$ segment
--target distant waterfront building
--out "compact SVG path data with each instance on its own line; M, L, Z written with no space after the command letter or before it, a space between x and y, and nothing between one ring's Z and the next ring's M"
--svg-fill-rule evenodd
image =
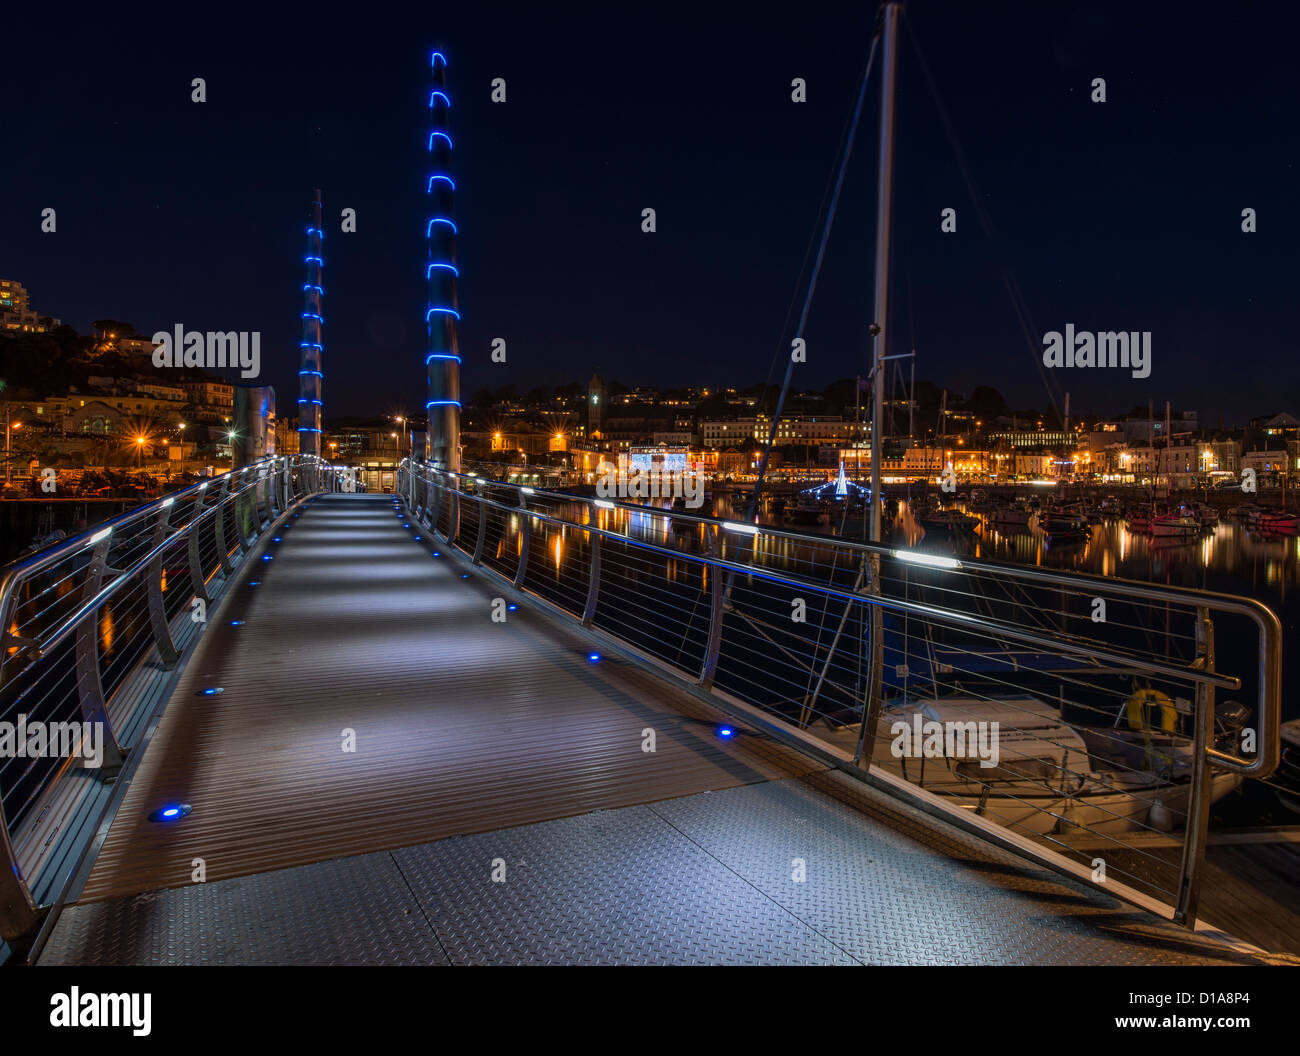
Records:
M217 425L224 424L234 416L234 386L228 383L207 379L182 382L192 411L191 416L204 423Z
M844 446L856 439L861 431L857 423L835 416L784 416L779 421L773 443L777 447L819 447L823 445ZM728 420L707 420L700 423L701 442L705 448L724 448L751 439L766 446L771 430L771 419L764 414L751 418L740 418Z
M276 452L280 455L291 455L299 453L298 420L294 418L282 417L277 416L274 421Z
M1078 442L1078 435L1072 431L1035 429L991 430L987 435L988 442L995 447L1001 444L1017 449L1048 447L1074 447Z
M1165 436L1165 415L1153 408L1152 413L1145 417L1130 417L1124 421L1123 428L1126 442L1132 445L1149 445L1163 441ZM1199 417L1197 411L1177 411L1170 416L1170 433L1175 436L1187 433L1195 433L1199 427Z
M1300 439L1300 420L1286 412L1282 412L1274 415L1258 417L1250 420L1249 425L1251 429L1257 430L1272 441L1278 438L1289 440Z
M1242 467L1254 470L1257 475L1264 476L1280 475L1288 470L1290 460L1287 449L1282 448L1245 452L1242 456ZM1292 469L1298 468L1291 465Z
M49 332L61 325L61 320L40 315L32 309L27 291L21 284L13 280L0 279L0 330L39 333Z
M739 446L743 442L754 437L756 418L739 418L731 420L702 421L700 427L702 444L706 448L723 448Z

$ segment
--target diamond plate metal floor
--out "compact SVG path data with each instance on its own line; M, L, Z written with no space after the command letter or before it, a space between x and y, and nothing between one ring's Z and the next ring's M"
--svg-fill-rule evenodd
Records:
M418 846L66 909L42 958L42 964L948 964L1249 964L1256 959L1165 923L1092 890L1039 869L837 774L827 772L432 842ZM796 858L803 861L805 880L795 881Z

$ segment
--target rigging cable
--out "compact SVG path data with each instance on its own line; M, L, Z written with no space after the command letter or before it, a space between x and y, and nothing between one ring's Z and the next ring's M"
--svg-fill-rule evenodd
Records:
M1040 333L1033 326L1024 296L1004 253L1002 253L991 222L979 198L972 173L958 141L951 121L940 97L937 85L923 54L909 20L904 18L907 33L960 169L982 228L998 255L1003 281L1053 410L1060 414L1060 404L1055 385L1044 369L1035 334Z
M803 335L843 184L867 91L870 74L873 67L880 36L878 29L873 39L859 94L853 114L852 123L837 176L835 185L795 336L796 340L801 339ZM788 360L780 394L771 421L768 440L763 453L747 519L750 523L754 522L760 502L762 486L770 454L778 429L780 417L792 378L794 362L792 357Z

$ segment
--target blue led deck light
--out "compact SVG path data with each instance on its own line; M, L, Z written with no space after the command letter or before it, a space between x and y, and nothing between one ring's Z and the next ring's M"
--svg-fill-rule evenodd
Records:
M230 620L230 626L235 627L242 626L246 621L238 619Z
M592 663L599 663L602 659L601 653L593 652L588 655L587 659Z
M148 816L148 820L152 822L168 822L178 820L191 814L193 807L188 804L177 804L163 806L151 812Z
M512 603L508 605L508 611L517 611L519 605Z
M717 734L720 739L730 739L735 736L735 729L725 724L717 729Z
M208 697L218 695L224 692L224 687L215 686L213 687L207 687L201 690L197 691L195 695Z

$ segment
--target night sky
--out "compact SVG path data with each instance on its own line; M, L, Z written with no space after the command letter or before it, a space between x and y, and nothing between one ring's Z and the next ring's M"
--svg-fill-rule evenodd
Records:
M500 4L417 5L399 13L366 3L337 14L303 5L249 10L195 4L157 16L54 17L38 5L5 25L5 161L0 167L0 276L24 282L36 309L88 332L92 318L125 318L146 334L181 323L194 329L262 331L263 372L284 410L295 403L305 225L312 188L325 194L325 415L422 408L429 53L437 45L448 55L457 178L463 390L585 381L593 371L631 385L742 385L780 378L803 291L801 273L870 47L874 4L608 5L585 12L539 4L521 15ZM1300 12L1296 4L916 2L908 5L901 48L892 351L918 350L917 376L960 390L992 384L1018 407L1048 404L1038 368L1045 330L1152 330L1153 370L1145 381L1118 370L1054 372L1077 412L1119 413L1151 399L1200 410L1205 425L1283 409L1300 412L1295 306L1300 217L1295 50ZM795 384L814 388L864 369L870 324L878 114L878 63L808 327L809 357ZM987 238L911 41L914 36L934 77L995 236ZM1032 347L1012 310L1005 275L1017 282L1032 318ZM488 362L493 337L508 340L508 364ZM358 233L339 233L339 211L357 209ZM58 233L40 233L42 208L57 208ZM791 103L791 78L807 79L809 102ZM957 234L939 232L943 208L957 208ZM1092 78L1106 78L1108 102L1089 102ZM208 102L190 102L190 80L206 78ZM492 78L506 78L508 102L490 102ZM658 232L641 233L642 208L657 209ZM1259 233L1241 233L1244 207L1257 210Z

